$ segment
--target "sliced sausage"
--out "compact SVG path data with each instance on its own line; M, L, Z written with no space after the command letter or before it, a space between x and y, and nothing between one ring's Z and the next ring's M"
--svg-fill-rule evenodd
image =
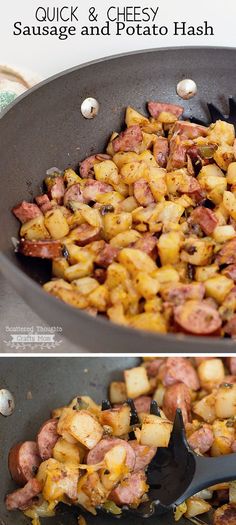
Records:
M201 428L197 430L188 438L188 442L192 449L196 451L201 454L205 454L211 447L213 443L214 439L214 437L213 433L211 429L208 425L204 424Z
M23 224L28 221L42 215L40 208L35 204L24 201L23 202L13 208L12 211L19 221Z
M150 396L147 396L144 395L140 396L134 400L134 404L137 411L138 412L143 412L148 413L150 412L150 408L151 402L152 400Z
M185 121L177 121L174 126L173 130L173 134L177 134L183 136L187 139L191 139L189 140L195 139L201 136L205 138L208 134L208 128L204 126L197 124Z
M155 201L152 193L150 189L147 181L143 179L140 179L134 182L134 196L138 203L142 206L147 206Z
M77 227L73 230L74 240L75 243L80 246L84 246L99 239L100 237L100 228L98 227L94 227L88 224L84 223Z
M135 453L134 451L127 441L117 438L104 438L92 449L89 452L87 456L87 464L95 464L99 463L103 460L106 453L117 445L121 445L125 447L126 451L126 464L128 468L132 471L134 467L135 463Z
M205 303L198 301L191 300L185 303L174 308L174 318L177 324L188 333L199 335L207 335L214 334L221 327L222 323L220 316L217 310Z
M236 357L227 357L226 360L227 365L231 374L234 375L236 375Z
M180 304L185 303L185 301L190 299L195 300L201 301L203 299L205 292L205 287L203 283L186 284L182 283L174 283L176 284L166 286L161 293L163 300L170 302L176 306Z
M164 360L159 358L149 361L148 360L145 364L146 371L149 378L157 377L160 366L164 363Z
M236 523L236 504L230 503L232 504L226 504L221 507L220 507L214 512L213 519L213 525L235 525Z
M22 488L17 490L10 494L6 496L6 500L5 501L7 510L14 510L18 509L20 510L24 510L31 506L33 499L41 493L42 489L42 485L38 480L34 478L29 480L27 484Z
M84 199L83 194L81 189L81 185L78 183L69 187L66 191L64 195L64 206L68 206L69 205L71 201L82 203L84 202Z
M184 109L182 106L178 105L171 104L158 102L154 101L150 101L149 103L148 101L148 110L152 117L156 119L159 115L162 112L166 112L170 113L174 115L178 118L183 114Z
M181 408L184 424L187 424L191 419L191 393L189 388L183 383L177 383L168 387L165 391L163 402L163 410L167 418L174 422L176 413L176 409Z
M144 472L140 471L131 474L124 479L110 494L108 498L113 501L118 505L133 505L138 506L143 495L147 492L148 488L146 481L146 477Z
M36 475L39 466L41 462L41 459L39 453L38 448L36 443L32 441L25 441L17 444L11 448L9 453L8 460L8 464L9 470L13 479L17 484L22 485L26 483Z
M57 442L59 438L57 431L58 419L50 419L43 424L38 433L37 438L37 443L39 451L40 456L42 459L44 461L52 457L53 449Z
M186 358L178 357L169 357L165 362L159 371L159 377L162 381L165 386L169 386L179 382L183 383L188 387L194 391L199 389L200 385L197 373L192 364L191 361Z
M91 156L90 156L85 159L85 160L81 162L80 167L80 174L82 178L94 178L94 165L98 163L99 161L103 161L111 159L110 155L104 154L99 154Z
M169 143L167 138L163 137L158 137L155 142L153 148L153 154L157 163L159 167L165 168L167 164L168 157L169 151Z
M24 239L21 239L18 248L18 252L26 256L32 257L36 257L46 259L53 259L62 256L62 245L60 241L56 240L46 240L32 241Z
M195 223L199 224L201 228L206 235L211 235L213 232L218 223L218 221L213 211L209 209L202 206L197 206L199 207L195 208L191 214L191 220Z
M62 203L65 191L65 189L64 180L62 176L56 176L58 177L53 177L52 180L49 185L49 192L48 190L49 196L50 198L57 201L58 205Z
M231 265L232 264L236 264L236 237L231 240L226 242L222 248L218 253L216 257L216 262L220 265L227 264Z
M236 264L231 264L221 272L223 273L221 274L225 275L230 278L236 282Z
M95 260L95 263L99 266L106 268L110 265L117 256L119 252L119 249L108 244L105 245L105 246L100 252L97 256Z
M233 337L235 337L236 335L236 313L227 323L224 327L224 331L226 335L227 334Z
M144 470L149 464L152 460L156 453L157 449L156 447L152 447L145 445L140 445L136 440L132 440L128 442L135 452L136 457L134 469L134 473L140 470Z
M93 276L100 284L104 284L104 283L106 280L107 276L107 272L105 268L96 268L94 271Z
M98 195L109 192L114 191L114 189L111 185L107 184L106 183L91 179L88 179L85 184L83 191L83 194L84 202L87 203L91 201L96 201L97 195Z
M133 248L138 249L144 252L151 257L156 257L157 255L157 238L152 234L148 232L144 234L136 241L132 245Z
M35 198L36 202L40 209L43 214L44 214L48 211L52 209L52 204L47 194L43 194L41 195L40 195Z
M171 171L177 169L182 168L186 165L187 159L187 147L185 143L181 140L179 136L174 136L170 141L170 150L167 165L167 171Z
M128 128L124 131L119 134L112 142L113 147L115 152L124 151L131 151L138 152L138 147L142 141L143 137L142 132L139 126L140 125L133 125Z

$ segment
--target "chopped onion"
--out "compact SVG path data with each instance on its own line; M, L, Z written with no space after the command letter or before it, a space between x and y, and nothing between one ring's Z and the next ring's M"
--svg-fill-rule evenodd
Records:
M205 489L201 491L194 495L197 497L201 498L205 500L210 500L212 497L213 493L214 492L209 489Z
M177 506L174 512L174 517L175 521L179 521L183 515L184 515L187 510L187 505L184 501L181 505Z
M61 170L56 167L52 167L46 171L46 175L50 176L51 175L55 174L56 173L61 174L62 172Z
M50 508L48 503L46 501L42 500L38 505L35 505L25 511L24 514L28 517L33 518L31 519L36 519L40 517L51 517L55 516L55 512L54 508ZM37 525L37 521L36 524Z
M121 514L122 511L121 510L113 501L108 500L103 504L103 508L108 512L113 513L111 514L117 515Z
M231 483L230 481L229 494L229 501L230 503L234 503L235 505L236 501L236 481L232 481Z

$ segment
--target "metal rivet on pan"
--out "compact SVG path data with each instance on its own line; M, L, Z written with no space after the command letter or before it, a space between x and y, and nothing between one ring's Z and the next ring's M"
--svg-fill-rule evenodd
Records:
M14 411L15 407L15 403L14 398L10 391L9 391L6 389L1 389L0 392L0 414L2 414L4 416L10 416Z
M89 97L85 99L81 105L81 112L83 116L87 119L92 119L98 114L99 110L99 102L95 99L91 97Z
M197 86L195 82L191 79L184 79L178 83L177 86L176 90L179 97L180 97L187 100L193 97L197 94Z

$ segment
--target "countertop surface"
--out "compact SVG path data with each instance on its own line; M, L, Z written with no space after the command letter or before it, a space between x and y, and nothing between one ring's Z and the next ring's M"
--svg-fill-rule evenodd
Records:
M51 348L43 348L34 343L23 347L22 343L12 347L12 334L41 334L47 333L48 328L47 324L43 321L31 310L0 273L0 353L13 353L30 352L41 353L45 352L68 353L79 353L84 352L82 348L74 345L62 337L60 333L56 334L53 339L57 344Z

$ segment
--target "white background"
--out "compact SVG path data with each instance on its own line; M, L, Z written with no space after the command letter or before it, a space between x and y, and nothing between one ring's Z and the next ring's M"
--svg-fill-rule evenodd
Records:
M227 0L223 2L212 0L197 0L190 2L186 0L105 0L81 0L67 3L63 0L26 0L7 2L0 0L0 64L8 64L29 69L38 73L44 78L64 69L96 58L139 49L170 46L206 45L213 46L229 46L236 47L236 38L235 23L236 7L235 0ZM44 37L12 36L13 23L18 20L22 20L25 26L35 24L34 17L35 11L38 6L61 6L66 5L79 5L79 12L82 25L88 22L88 11L90 6L95 6L101 17L101 21L108 7L112 5L119 6L127 5L150 6L160 6L158 20L159 25L165 25L172 24L173 20L180 21L187 20L189 24L201 24L205 20L215 27L215 36L210 36L175 37L170 34L163 37L145 36L121 37L115 36L84 37L80 36L72 37L65 41L61 41L54 37Z

